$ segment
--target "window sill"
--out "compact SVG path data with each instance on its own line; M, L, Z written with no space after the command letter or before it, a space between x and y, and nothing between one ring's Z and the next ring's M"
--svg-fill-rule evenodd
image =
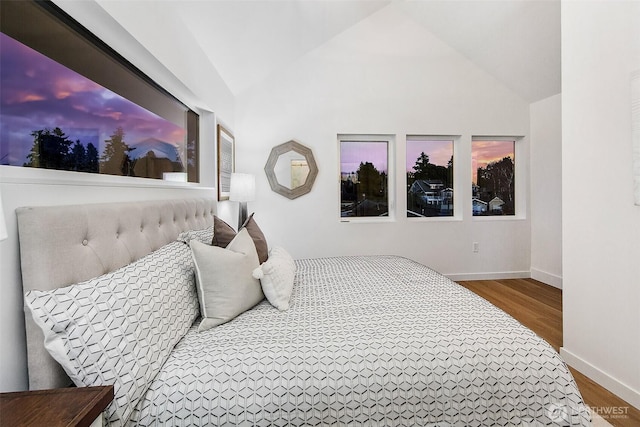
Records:
M0 165L0 182L15 184L56 185L81 186L110 187L147 188L182 189L202 190L207 188L198 183L174 182L153 179L78 172L47 169L41 169L18 166L14 166Z
M441 222L459 222L463 221L463 217L452 216L447 217L406 217L407 221L412 223L414 222L418 223Z
M363 224L370 223L391 223L396 222L394 217L340 217L340 223L359 223Z
M502 221L522 221L528 219L523 215L508 215L503 216L472 216L473 221L483 222Z

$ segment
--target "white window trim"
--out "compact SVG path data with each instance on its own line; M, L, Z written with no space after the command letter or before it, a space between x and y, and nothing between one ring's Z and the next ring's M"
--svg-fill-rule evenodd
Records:
M396 179L396 135L390 134L338 134L337 141L338 158L337 163L338 172L337 189L338 200L336 204L338 208L338 217L340 222L345 223L387 223L396 221ZM374 142L379 141L388 143L387 149L388 151L387 165L388 201L388 217L340 217L341 189L340 185L341 175L341 164L340 147L342 141L351 141Z
M42 185L56 185L102 187L152 188L200 190L210 188L198 183L178 182L155 179L112 175L71 171L49 169L31 168L19 166L0 165L0 182L5 183Z
M508 136L502 135L498 136L494 135L474 135L471 139L471 145L475 141L514 141L514 147L515 163L514 167L515 179L514 198L515 196L515 215L481 216L473 216L472 208L468 213L472 218L473 221L483 222L484 221L521 221L527 218L526 211L528 195L527 193L528 183L527 177L528 175L527 170L528 158L526 146L526 137L521 135L516 135ZM471 146L470 154L473 152L473 147Z

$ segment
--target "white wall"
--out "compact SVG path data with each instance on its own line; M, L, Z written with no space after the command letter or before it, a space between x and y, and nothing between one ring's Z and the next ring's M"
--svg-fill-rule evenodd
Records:
M369 17L236 98L237 169L257 175L258 200L249 204L270 243L283 246L297 258L349 254L398 254L418 260L456 278L528 276L530 268L530 223L528 217L528 137L519 142L517 181L521 218L489 220L471 219L471 156L470 143L472 135L529 135L529 105L405 15L392 4ZM397 173L396 221L380 223L341 223L339 219L339 175L337 134L396 134L396 170L404 171L405 134L460 135L455 158L457 168L455 189L460 198L459 218L447 220L407 220L403 172ZM292 201L271 192L263 169L272 147L292 138L311 148L318 163L319 174L311 193ZM472 253L473 241L479 242L480 253Z
M561 94L530 104L531 151L530 155L531 181L531 273L533 278L562 289L562 151Z
M633 195L630 79L632 71L640 69L640 2L568 2L562 2L562 124L563 238L564 346L561 352L567 362L640 409L640 207L634 205Z
M257 175L258 199L248 205L272 245L282 245L299 258L328 255L390 253L414 258L458 279L528 276L531 264L531 225L529 210L529 105L495 80L391 5L341 34L235 99L210 63L206 62L181 23L159 6L150 10L147 3L58 0L59 5L172 93L201 113L201 151L203 187L154 185L139 180L123 182L112 177L98 177L79 183L76 175L58 171L32 171L0 166L0 182L10 234L9 240L1 243L0 302L0 391L26 389L26 376L22 305L14 208L20 206L184 197L210 195L215 184L215 126L217 119L235 131L237 146L237 170ZM355 224L339 222L339 179L337 133L380 133L397 135L395 167L403 171L405 134L458 135L455 157L457 169L455 188L459 210L456 218L443 220L409 220L405 216L404 178L396 181L395 221L382 223ZM517 201L519 213L518 218L480 219L471 218L471 137L475 135L522 135L517 154ZM295 138L313 149L320 171L312 193L292 201L272 193L262 169L272 146ZM235 203L220 203L219 214L234 223ZM480 253L472 253L472 242L480 242Z
M229 126L233 126L234 114L233 96L210 63L202 60L202 55L189 40L183 23L171 19L159 9L139 8L141 2L124 11L119 2L110 2L109 13L94 1L55 1L66 11L162 86L200 114L201 132L200 139L201 185L159 183L154 180L123 178L47 170L32 170L18 167L0 166L0 184L9 231L9 239L0 243L0 343L0 392L27 389L27 380L22 293L20 278L17 228L14 210L18 206L39 205L72 204L119 201L146 200L192 197L215 197L215 121L220 120ZM124 30L114 18L133 27L136 38ZM166 34L177 35L170 40L159 37ZM163 32L158 32L158 23L162 23Z

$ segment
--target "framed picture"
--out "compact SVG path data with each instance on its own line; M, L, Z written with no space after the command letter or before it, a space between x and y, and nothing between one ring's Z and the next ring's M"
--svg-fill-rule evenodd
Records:
M218 201L229 200L231 175L235 170L235 140L233 135L226 129L222 125L218 124L217 129L218 148L217 153L218 165Z

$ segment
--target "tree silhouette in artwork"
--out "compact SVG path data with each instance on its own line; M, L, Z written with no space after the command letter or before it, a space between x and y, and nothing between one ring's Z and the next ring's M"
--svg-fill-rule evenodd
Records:
M30 133L34 138L34 143L29 154L27 156L28 161L23 165L27 167L68 170L70 165L70 148L73 143L61 129L57 127L52 130L48 129L37 130Z
M95 173L99 173L99 153L97 149L93 143L88 143L86 150L87 168L87 172Z
M58 127L52 130L47 128L33 131L31 134L34 138L34 143L27 157L27 162L23 163L25 167L33 167L95 173L99 173L99 154L97 149L92 143L88 143L86 148L80 140L76 140L75 143L69 139L65 132Z
M86 148L78 139L70 149L69 170L82 172L99 173L99 159L98 151L92 143L89 143Z
M85 148L83 144L78 140L77 140L71 148L70 157L72 170L84 172L88 169L87 158L87 153Z
M111 136L111 139L106 140L106 145L100 160L102 173L116 175L128 176L133 174L132 160L129 153L135 149L131 147L125 142L124 137L125 134L122 127L118 127Z

